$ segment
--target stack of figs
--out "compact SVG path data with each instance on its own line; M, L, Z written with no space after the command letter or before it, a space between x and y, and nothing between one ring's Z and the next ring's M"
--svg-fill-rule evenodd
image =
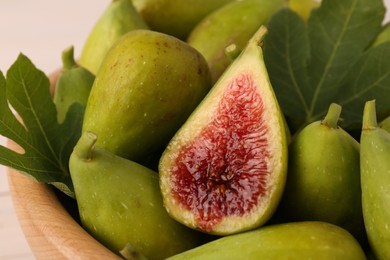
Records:
M94 237L118 255L131 259L362 259L369 257L390 260L390 121L376 122L375 99L366 102L360 143L338 125L342 107L332 103L326 116L291 135L270 82L263 59L262 42L267 33L266 23L273 14L282 8L290 8L306 19L311 10L320 4L313 0L202 0L188 1L166 0L113 0L96 23L85 43L75 69L72 49L67 51L68 58L64 58L64 73L75 73L74 89L57 88L54 98L61 121L70 105L75 101L85 105L81 136L70 158L69 166L82 226Z

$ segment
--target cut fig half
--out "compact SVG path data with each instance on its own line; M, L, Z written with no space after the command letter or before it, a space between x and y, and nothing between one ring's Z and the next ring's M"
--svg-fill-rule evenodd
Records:
M255 34L242 52L225 72L169 143L161 158L159 166L160 182L165 207L172 217L186 226L208 233L218 235L226 235L252 229L261 226L271 217L279 202L285 184L287 167L287 140L283 116L271 85L263 59L261 44L267 30L263 25Z

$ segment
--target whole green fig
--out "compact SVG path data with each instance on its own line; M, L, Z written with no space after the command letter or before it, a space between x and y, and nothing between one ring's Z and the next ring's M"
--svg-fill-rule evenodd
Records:
M234 0L193 0L189 1L177 0L133 0L133 4L149 26L153 30L165 33L176 37L185 41L190 32L196 24L208 14L217 9Z
M293 139L289 147L289 162L286 186L281 203L278 209L278 213L284 221L298 221L313 220L329 222L340 226L348 230L362 243L366 242L362 211L360 178L359 143L338 125L342 106L332 103L326 116L323 120L311 123L301 130Z
M135 30L128 33L119 40L108 53L94 82L87 105L83 125L83 131L90 131L96 133L99 137L97 145L123 157L139 162L143 160L149 155L164 148L172 136L183 123L209 90L211 86L210 76L206 61L196 50L181 40L165 34L148 30Z
M360 140L361 146L360 160L361 164L362 203L363 207L364 220L369 242L373 253L378 260L390 259L390 167L390 133L382 128L378 127L375 103L375 99L366 102L364 109L362 131Z
M69 162L70 172L74 187L82 225L87 231L99 241L117 254L130 245L135 251L149 259L163 259L169 256L185 251L201 244L201 234L184 226L170 218L163 206L161 194L159 188L157 173L143 166L115 155L103 149L94 146L97 138L95 134L88 132L83 134L74 149Z
M261 25L265 25L272 14L288 4L285 0L246 0L244 1L234 1L221 7L204 18L191 32L187 40L188 43L199 51L205 58L209 65L211 71L213 82L216 82L223 72L232 61L225 53L225 48L233 43L240 52L243 49L248 41L258 29Z
M74 50L73 46L65 50L64 50L62 54L63 68L56 83L56 86L54 94L53 100L56 106L57 112L57 117L59 122L62 123L64 120L69 109L72 104L76 102L80 104L85 107L89 96L90 90L93 84L95 77L91 72L76 63L74 59ZM80 121L80 126L82 123Z
M129 31L136 29L148 29L148 27L141 16L135 9L131 0L111 0L109 5L93 27L85 43L80 56L79 63L90 71L96 75L97 72L104 57L111 46L123 35Z
M172 260L179 260L183 259L190 260L196 259L203 260L212 260L216 259L233 260L239 259L252 260L262 259L273 260L287 259L292 260L313 259L322 260L362 260L366 259L363 251L361 247L351 234L342 228L332 224L323 222L304 222L286 223L262 227L258 229L238 234L227 236L213 241L167 259Z

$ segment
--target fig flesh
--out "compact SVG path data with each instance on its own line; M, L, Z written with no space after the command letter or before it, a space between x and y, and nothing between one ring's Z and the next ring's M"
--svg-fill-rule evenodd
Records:
M83 125L83 132L88 131L96 133L99 137L97 145L118 155L134 161L141 162L151 154L163 150L174 134L207 93L211 86L210 74L206 61L196 50L184 42L172 36L149 30L133 30L122 37L108 52L94 81L87 104Z
M162 155L159 166L160 183L165 205L169 214L178 221L192 228L216 235L226 235L258 227L268 220L277 206L285 183L287 160L287 143L282 114L269 81L262 54L261 43L266 31L266 27L261 27L249 42L246 48L223 75L173 138Z
M322 222L309 221L307 222L296 222L265 226L258 229L221 238L167 259L172 260L178 260L183 259L190 260L197 259L201 260L228 259L266 259L271 260L288 259L292 260L313 259L336 260L365 260L366 258L362 249L354 237L345 230L333 224Z

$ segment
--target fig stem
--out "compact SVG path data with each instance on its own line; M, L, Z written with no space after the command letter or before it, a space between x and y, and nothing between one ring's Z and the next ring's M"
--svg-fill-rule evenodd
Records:
M97 138L97 135L91 132L86 132L81 135L81 136L74 148L74 152L80 159L85 160L91 160L92 158L93 147L96 142Z
M376 105L375 100L371 100L366 102L364 107L363 116L362 126L363 130L368 130L376 128L378 126L376 112Z
M63 68L67 70L68 70L76 66L76 63L74 57L74 47L72 46L70 46L62 52L62 58Z
M225 53L227 57L233 61L234 60L238 57L242 50L238 48L236 44L231 44L225 48Z
M262 41L267 33L268 31L267 27L266 27L262 25L255 33L251 39L249 44L251 44L255 45L260 46L262 45Z
M322 125L323 124L331 128L332 128L336 129L338 126L338 121L339 121L342 108L341 106L335 103L331 103L331 104L325 117L322 121Z

